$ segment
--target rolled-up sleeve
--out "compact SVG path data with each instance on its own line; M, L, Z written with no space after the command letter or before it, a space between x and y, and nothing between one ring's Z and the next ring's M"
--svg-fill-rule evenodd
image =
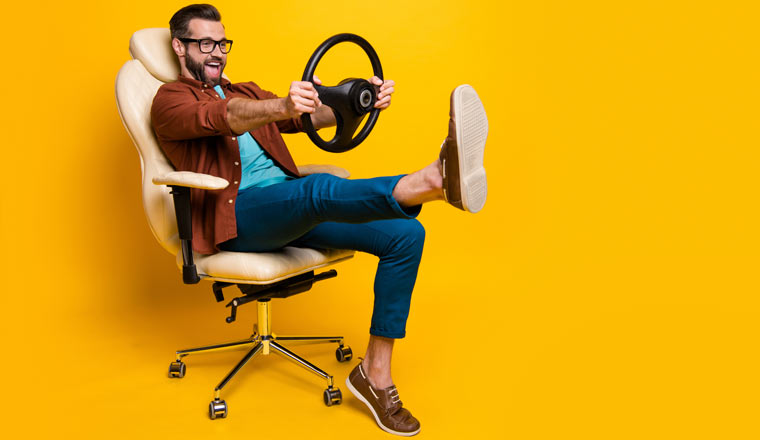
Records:
M170 141L184 140L212 136L233 136L227 120L227 102L222 100L198 101L191 93L175 91L162 86L154 98L151 109L151 116L154 129L159 139Z

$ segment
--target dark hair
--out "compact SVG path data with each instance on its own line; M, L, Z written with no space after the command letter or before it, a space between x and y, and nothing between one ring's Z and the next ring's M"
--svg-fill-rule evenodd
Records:
M171 35L172 38L182 38L187 37L189 33L188 26L190 21L195 18L213 21L221 21L221 16L218 10L213 6L209 4L192 4L182 8L173 15L169 22Z

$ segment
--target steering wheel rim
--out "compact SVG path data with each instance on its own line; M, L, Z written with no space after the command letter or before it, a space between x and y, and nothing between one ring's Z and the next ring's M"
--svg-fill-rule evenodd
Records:
M301 118L305 131L314 144L325 151L337 153L349 151L364 141L376 124L380 110L373 107L376 101L376 92L374 86L364 79L349 79L341 82L338 86L330 87L314 85L323 103L331 107L336 118L336 133L332 140L326 141L319 136L311 121L311 113L302 113ZM329 49L342 42L351 42L361 47L370 59L374 75L382 80L383 76L382 68L379 58L371 45L363 38L357 35L349 33L342 33L325 40L315 51L310 58L304 71L302 81L308 81L313 83L313 77L319 62ZM353 134L368 112L370 117L359 133L354 138ZM371 96L366 92L371 89Z

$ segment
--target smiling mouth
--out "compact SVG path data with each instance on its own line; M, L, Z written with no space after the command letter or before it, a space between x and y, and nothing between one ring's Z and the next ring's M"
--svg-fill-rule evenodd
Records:
M215 61L209 61L204 64L204 68L208 77L215 78L219 77L221 73L221 69L222 65L221 62Z

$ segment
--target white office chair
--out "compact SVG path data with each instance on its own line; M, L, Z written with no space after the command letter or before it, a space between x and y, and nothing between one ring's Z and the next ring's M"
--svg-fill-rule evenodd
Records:
M120 116L140 155L144 209L152 232L162 247L175 256L178 266L182 268L184 283L191 284L204 280L212 281L216 301L224 301L222 289L236 284L243 294L226 304L232 311L226 322L234 322L238 307L255 300L258 305L258 322L253 334L245 340L176 351L176 361L170 364L169 377L183 378L186 366L182 359L189 354L225 349L251 347L245 356L215 388L214 397L209 406L209 415L211 419L227 417L227 404L220 396L221 390L244 365L257 354L269 355L271 350L302 366L325 379L328 387L322 395L327 406L341 403L342 397L331 376L281 345L276 341L290 341L340 344L335 353L338 361L349 361L352 356L351 349L343 344L342 336L275 336L271 330L270 299L286 297L309 290L314 282L336 276L334 269L315 275L315 270L351 258L354 251L338 250L321 250L287 247L278 252L266 253L221 252L211 255L202 255L192 252L192 236L190 212L190 187L211 190L224 189L229 183L223 178L190 172L175 171L160 149L151 124L150 111L153 98L161 84L177 80L179 66L171 46L169 29L151 28L135 32L130 40L130 53L133 59L126 62L116 77L116 99ZM348 171L329 165L308 165L298 168L302 175L325 172L348 178Z

